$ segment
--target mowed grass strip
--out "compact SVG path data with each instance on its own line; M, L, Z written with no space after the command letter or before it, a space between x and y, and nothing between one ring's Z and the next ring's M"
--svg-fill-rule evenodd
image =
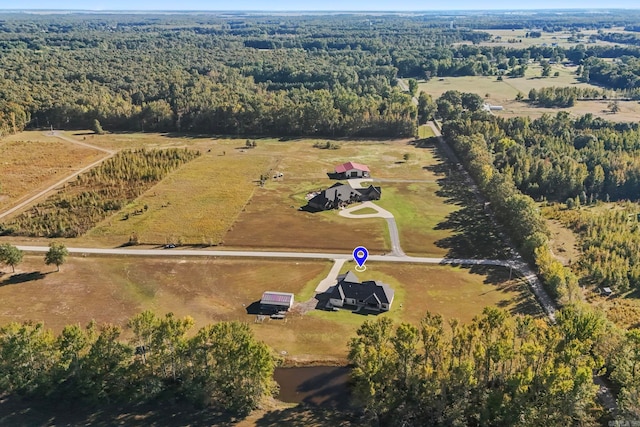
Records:
M85 166L97 160L105 154L97 150L74 144L52 137L48 137L37 131L31 131L9 136L0 139L0 209L16 204L31 194L44 189Z
M440 185L436 183L384 183L381 200L374 202L393 214L399 229L401 246L407 254L413 255L441 257L447 255L447 248L438 246L437 242L453 235L453 231L438 227L446 218L449 214L459 209L459 206L452 203L448 203L446 199L437 195Z
M418 128L418 137L421 139L431 138L431 137L435 136L433 131L430 126L426 125L420 125Z
M220 244L223 237L243 208L251 198L261 174L268 170L271 157L263 155L250 156L235 152L231 149L226 156L207 153L172 174L114 215L102 222L89 233L88 239L105 239L115 244L125 242L131 234L136 233L141 243L160 244L180 240L186 244ZM142 210L141 214L133 214ZM148 209L144 211L145 204Z

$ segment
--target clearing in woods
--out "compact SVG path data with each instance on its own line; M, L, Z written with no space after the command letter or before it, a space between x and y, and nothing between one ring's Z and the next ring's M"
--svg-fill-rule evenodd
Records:
M498 81L496 76L474 76L434 78L426 82L419 83L419 90L430 94L435 98L450 90L474 93L482 97L488 104L503 106L505 110L492 112L496 115L504 117L529 116L535 119L545 113L554 115L560 111L567 111L574 116L579 116L589 113L615 122L636 121L640 112L640 104L636 101L619 101L620 112L614 114L610 113L608 105L612 101L604 100L577 101L572 108L553 108L535 107L525 102L515 101L516 96L521 93L526 99L530 90L546 87L581 87L602 90L600 87L579 81L575 73L577 67L557 64L551 65L552 71L550 77L541 78L541 68L539 64L529 64L525 76L521 78L511 78L505 75L502 81ZM607 98L615 97L615 91L607 91ZM556 71L560 74L557 78L552 76Z

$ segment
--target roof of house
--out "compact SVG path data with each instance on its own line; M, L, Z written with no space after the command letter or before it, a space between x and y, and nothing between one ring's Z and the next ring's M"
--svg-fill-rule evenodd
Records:
M309 205L314 206L324 207L325 206L329 203L329 199L327 199L325 191L323 191L319 194L318 194L309 200L308 203Z
M338 173L343 173L349 170L355 169L368 172L370 171L368 167L368 166L361 164L353 162L348 162L341 165L337 166L336 165L335 171Z
M360 284L360 281L356 275L353 272L349 271L347 273L340 275L337 277L338 283L343 282L356 283Z
M290 305L293 301L294 297L293 293L278 292L272 291L267 291L263 293L262 298L260 302L261 304L282 305Z
M376 187L372 185L368 186L370 187L358 189L358 190L362 196L363 195L369 196L373 193L378 195L379 197L381 194L381 187Z
M384 303L389 304L393 301L394 295L394 291L389 285L375 281L365 281L361 283L355 275L349 271L346 274L338 276L338 283L332 290L330 297L336 299L351 298L360 301L367 301L373 298L378 304Z

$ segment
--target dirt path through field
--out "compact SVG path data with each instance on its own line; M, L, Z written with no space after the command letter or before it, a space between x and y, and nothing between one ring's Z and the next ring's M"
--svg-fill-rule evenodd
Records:
M67 137L56 131L46 133L47 136L55 137L71 143L79 145L104 152L106 155L100 159L92 163L69 175L57 182L25 200L17 205L10 208L3 212L0 212L0 219L8 216L17 211L21 210L54 190L79 175L102 163L104 161L114 156L116 152L99 147L84 143Z

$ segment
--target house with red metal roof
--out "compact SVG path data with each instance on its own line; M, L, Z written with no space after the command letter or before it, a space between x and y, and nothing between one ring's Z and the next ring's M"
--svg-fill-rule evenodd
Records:
M366 178L370 177L370 169L365 165L353 162L348 162L335 167L335 173L341 178Z

